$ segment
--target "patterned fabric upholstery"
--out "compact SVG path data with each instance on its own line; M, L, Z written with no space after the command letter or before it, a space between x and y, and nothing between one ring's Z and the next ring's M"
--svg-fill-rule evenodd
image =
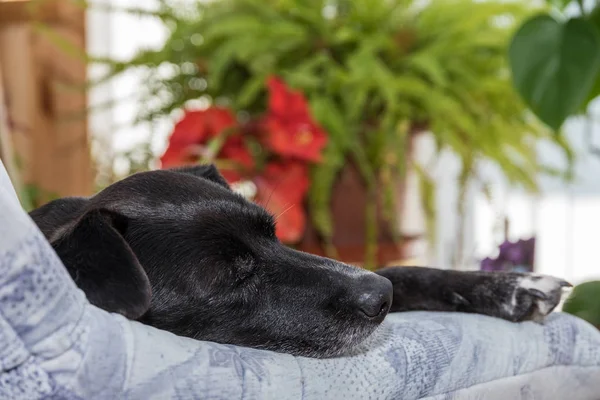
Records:
M20 207L0 163L0 399L277 399L362 399L600 399L600 333L584 321L559 313L551 315L544 325L529 323L514 324L483 316L440 313L409 313L390 315L373 338L353 355L329 360L318 360L187 339L134 322L91 306L74 284L50 246Z

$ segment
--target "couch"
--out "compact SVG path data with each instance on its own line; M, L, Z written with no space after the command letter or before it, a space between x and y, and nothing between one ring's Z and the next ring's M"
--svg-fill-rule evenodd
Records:
M183 338L106 312L91 305L73 282L50 246L20 206L4 169L0 164L0 399L296 399L437 399L543 399L600 400L600 332L584 321L565 314L552 313L542 325L533 322L513 323L484 316L453 313L411 312L390 315L369 341L345 357L319 360Z

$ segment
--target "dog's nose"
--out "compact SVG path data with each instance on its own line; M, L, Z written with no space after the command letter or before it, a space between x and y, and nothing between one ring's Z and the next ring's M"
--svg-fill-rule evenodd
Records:
M382 321L389 311L392 301L393 290L392 283L386 278L374 274L365 277L361 283L357 299L358 312L363 316L376 321Z

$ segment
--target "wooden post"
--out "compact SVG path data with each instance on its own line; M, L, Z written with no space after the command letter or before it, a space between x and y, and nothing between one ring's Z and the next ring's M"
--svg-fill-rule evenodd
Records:
M20 194L22 189L20 176L15 158L14 146L12 142L12 134L9 125L9 121L6 107L4 103L0 101L0 157L10 177L16 192ZM6 98L5 97L2 79L0 79L0 100ZM0 78L2 75L2 71L0 67Z
M32 22L43 21L46 27L82 52L85 47L85 10L69 1L58 1L44 2L44 8L33 8L24 0L0 0L0 68L4 84L5 98L17 161L24 182L37 188L42 197L37 202L44 202L56 196L88 195L92 193L93 182L92 165L89 147L87 121L85 117L86 95L83 86L86 80L86 63L80 55L66 53L51 38L35 29ZM73 118L73 114L80 114L79 118Z

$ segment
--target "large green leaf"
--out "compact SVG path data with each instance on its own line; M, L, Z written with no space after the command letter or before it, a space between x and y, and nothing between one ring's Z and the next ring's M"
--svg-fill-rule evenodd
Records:
M600 327L600 281L589 281L581 284L575 287L563 306L563 311L579 317L587 321L596 326Z
M557 129L562 125L566 118L577 110L590 92L600 69L600 34L588 21L579 18L571 19L564 24L547 15L538 15L525 22L515 35L509 49L509 54L514 84L526 102L537 116L553 129Z
M547 3L561 10L562 10L568 6L572 1L573 0L546 0Z
M585 101L582 105L579 111L586 113L588 107L591 101L600 95L600 73L596 78L594 84ZM598 32L600 32L600 4L593 9L591 13L586 16L586 19L595 27Z

